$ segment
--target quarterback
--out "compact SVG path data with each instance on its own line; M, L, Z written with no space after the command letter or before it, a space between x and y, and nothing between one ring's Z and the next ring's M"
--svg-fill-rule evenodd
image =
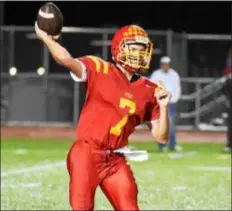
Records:
M140 27L136 25L130 25L123 27L116 32L112 40L111 47L112 58L114 62L108 62L98 57L89 55L78 58L73 58L67 50L63 47L52 37L47 35L47 33L39 29L36 22L35 30L39 39L46 45L56 62L69 70L72 78L76 81L82 81L86 84L87 88L85 103L80 116L76 131L76 140L73 144L68 154L67 161L67 167L70 178L69 187L69 195L70 205L73 210L94 210L94 200L96 188L99 186L112 205L115 210L139 210L137 185L130 167L126 160L125 155L115 151L128 145L128 137L134 131L136 126L144 122L147 122L154 138L158 143L166 143L168 140L169 126L168 109L168 104L171 97L170 93L166 91L162 83L158 84L152 83L146 78L141 76L139 72L148 69L150 64L153 46L146 32Z

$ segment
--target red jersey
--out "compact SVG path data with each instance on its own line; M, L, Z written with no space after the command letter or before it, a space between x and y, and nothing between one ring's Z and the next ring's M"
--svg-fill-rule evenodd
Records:
M141 76L137 81L130 82L120 70L113 64L94 56L86 56L77 59L85 65L87 75L85 82L87 86L86 98L77 127L76 132L78 139L93 142L102 148L109 148L114 149L126 146L128 143L128 137L135 129L135 127L143 122L159 119L159 107L154 96L154 92L157 85L151 82L146 78Z

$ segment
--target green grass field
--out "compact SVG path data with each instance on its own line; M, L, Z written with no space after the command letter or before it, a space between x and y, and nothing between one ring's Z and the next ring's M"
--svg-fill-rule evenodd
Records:
M223 210L231 210L231 154L227 154L223 153L223 145L217 144L187 144L181 145L185 148L181 154L168 152L164 153L157 152L156 144L144 143L135 143L131 145L138 149L145 149L149 151L149 160L142 162L130 162L136 178L139 188L139 201L140 209L147 210L173 210L177 209L190 210L200 209ZM68 150L72 143L71 141L40 140L23 138L19 139L3 139L1 143L1 210L39 210L71 210L68 199L68 174L66 170L65 161ZM112 208L103 194L98 188L95 200L95 210L101 209L108 210Z

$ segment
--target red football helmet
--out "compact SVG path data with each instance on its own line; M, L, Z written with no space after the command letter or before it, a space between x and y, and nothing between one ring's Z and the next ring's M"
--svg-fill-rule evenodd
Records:
M129 25L119 29L115 34L112 40L111 46L111 50L113 58L113 60L117 63L121 64L126 70L132 72L136 72L142 69L145 70L149 68L152 54L153 46L153 45L144 29L136 25ZM141 49L134 49L129 46L135 45L139 44L143 46L145 46Z

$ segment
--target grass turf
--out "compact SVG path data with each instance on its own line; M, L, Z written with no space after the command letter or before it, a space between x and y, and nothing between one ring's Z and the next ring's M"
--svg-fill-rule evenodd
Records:
M139 189L139 203L140 209L147 210L169 210L186 209L193 210L197 209L226 210L231 210L231 154L222 153L223 145L219 144L183 144L184 151L181 154L168 152L164 153L158 153L156 144L148 143L132 143L131 145L138 149L147 150L149 153L149 160L142 162L134 162L130 161ZM58 141L50 139L10 138L1 140L1 209L4 210L65 210L71 210L68 198L68 185L69 179L65 164L65 159L72 142L65 140ZM99 188L97 192L95 199L95 209L113 210L111 206Z

